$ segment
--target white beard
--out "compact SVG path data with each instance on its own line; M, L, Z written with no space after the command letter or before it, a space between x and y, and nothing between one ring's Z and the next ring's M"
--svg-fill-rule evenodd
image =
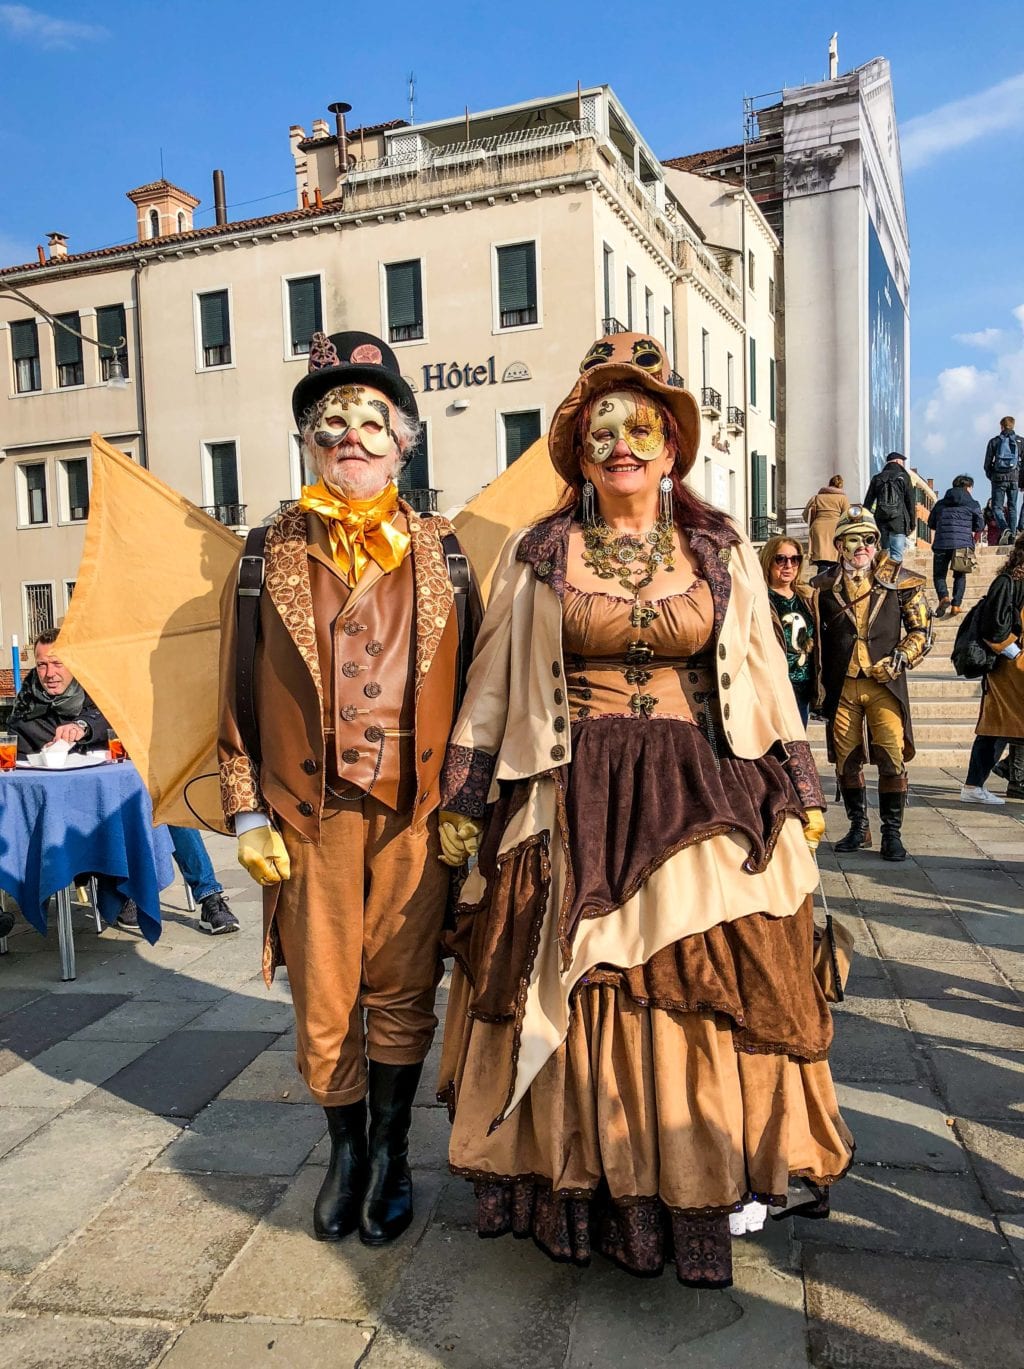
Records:
M347 461L338 469L340 464L337 459L339 448L329 450L315 449L311 452L321 479L329 486L345 497L363 500L372 498L383 491L397 476L400 460L397 451L388 456L377 457L363 453L365 460L357 463Z

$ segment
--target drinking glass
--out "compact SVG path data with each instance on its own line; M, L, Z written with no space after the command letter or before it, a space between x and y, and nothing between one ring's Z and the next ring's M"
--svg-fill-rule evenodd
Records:
M15 770L17 754L17 736L9 733L0 733L0 772Z
M117 763L125 761L128 757L124 746L114 730L108 730L107 735L108 746L107 748L109 761Z

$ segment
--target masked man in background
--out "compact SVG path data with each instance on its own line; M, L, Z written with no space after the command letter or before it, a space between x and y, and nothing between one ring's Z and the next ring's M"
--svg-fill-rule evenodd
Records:
M931 647L931 614L923 592L924 579L879 552L880 533L872 515L864 507L854 504L836 526L837 567L812 580L819 647L817 661L819 692L826 721L829 759L835 763L840 789L851 827L833 849L846 853L871 845L863 764L869 759L877 766L883 859L902 862L907 854L900 837L908 784L906 764L914 752L906 674Z
M292 403L296 423L321 479L269 524L262 548L254 531L223 605L222 698L219 752L223 807L238 839L240 864L264 887L264 976L269 984L277 964L286 964L297 1022L297 1065L313 1096L326 1108L332 1159L314 1208L314 1232L321 1240L338 1240L358 1227L363 1243L379 1246L394 1239L412 1219L412 1187L407 1155L412 1103L436 1024L433 999L440 975L439 940L448 892L448 872L440 862L436 812L440 770L456 703L461 628L469 595L468 567L446 519L420 516L397 495L396 476L420 434L415 400L390 347L370 334L351 332L313 336L308 373L295 388Z

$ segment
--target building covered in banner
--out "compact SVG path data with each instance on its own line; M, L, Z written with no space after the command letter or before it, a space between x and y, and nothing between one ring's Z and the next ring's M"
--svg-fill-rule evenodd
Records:
M835 473L843 474L848 491L862 493L890 450L908 451L910 251L891 72L888 60L879 57L840 76L836 43L832 40L829 78L746 103L745 141L734 146L671 160L668 165L745 186L784 246L775 313L778 404L786 476L785 505L796 510Z

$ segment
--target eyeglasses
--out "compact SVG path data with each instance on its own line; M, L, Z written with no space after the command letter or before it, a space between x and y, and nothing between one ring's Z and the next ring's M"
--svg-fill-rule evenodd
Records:
M790 564L800 565L802 561L802 555L794 555L776 554L774 557L774 564L779 567Z

